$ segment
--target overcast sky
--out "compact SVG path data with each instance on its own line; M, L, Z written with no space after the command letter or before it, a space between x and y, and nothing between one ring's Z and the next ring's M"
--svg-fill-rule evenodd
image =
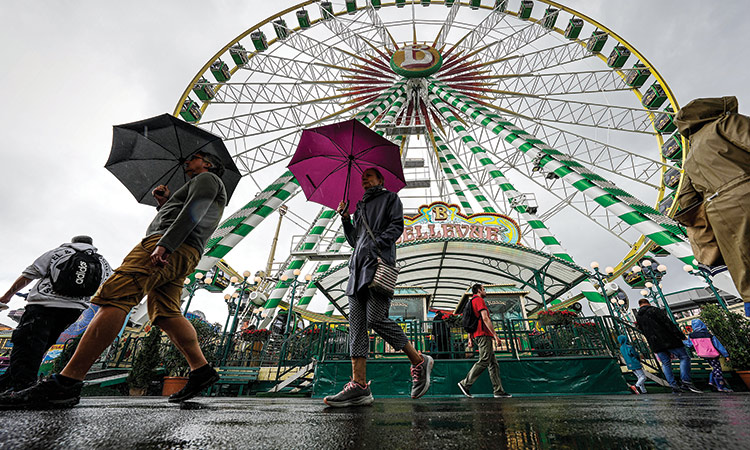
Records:
M5 69L0 70L0 121L3 130L0 223L0 290L5 291L19 273L39 255L78 234L90 234L101 252L115 267L142 236L155 211L138 203L104 167L111 144L111 126L171 111L190 80L212 55L239 34L269 16L299 2L286 0L202 1L193 0L112 2L80 0L53 2L1 2L0 11L4 23L0 30L0 53ZM662 73L682 106L695 97L737 95L741 112L748 113L750 102L748 78L750 32L746 23L747 1L708 2L679 0L611 2L576 0L563 3L607 25L636 47ZM219 296L203 294L194 303L214 321L222 321L226 310ZM243 271L249 260L265 262L268 247L248 245L235 267ZM253 188L241 188L225 212L232 213L253 196ZM680 290L698 282L676 275L665 279L666 291ZM610 258L604 248L592 250L591 259ZM18 296L9 305L14 309L24 305ZM0 323L14 325L4 313L0 313ZM669 269L679 271L681 264L672 262ZM289 229L287 234L300 234L300 229ZM288 243L279 247L281 252L288 252Z

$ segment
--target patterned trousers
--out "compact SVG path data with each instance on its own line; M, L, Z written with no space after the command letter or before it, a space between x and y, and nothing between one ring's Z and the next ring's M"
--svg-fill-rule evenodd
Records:
M714 358L704 358L705 361L710 365L712 369L709 380L709 383L714 385L717 388L721 388L727 386L723 376L720 360L717 356Z
M402 328L394 321L388 317L391 300L390 298L376 295L366 288L362 288L355 296L349 296L349 318L350 356L354 358L367 357L369 352L369 345L368 328L374 331L396 350L400 351L408 344L408 340Z

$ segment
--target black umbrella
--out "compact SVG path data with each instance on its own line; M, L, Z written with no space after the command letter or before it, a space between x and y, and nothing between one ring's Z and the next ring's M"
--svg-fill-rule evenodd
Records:
M140 203L154 206L158 204L151 194L154 187L165 184L173 193L189 180L183 171L184 163L196 152L215 155L221 159L225 169L223 180L229 200L237 185L241 176L231 156L220 138L204 130L168 114L165 114L133 123L114 126L112 148L105 167L121 181Z

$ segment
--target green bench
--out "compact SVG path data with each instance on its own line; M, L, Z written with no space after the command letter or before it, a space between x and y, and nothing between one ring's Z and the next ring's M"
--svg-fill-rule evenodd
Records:
M216 369L220 377L220 378L209 390L207 394L210 396L213 392L217 394L221 391L221 386L228 385L232 385L239 386L238 396L242 395L245 387L246 387L252 382L258 380L260 369L259 367L245 367L223 366Z

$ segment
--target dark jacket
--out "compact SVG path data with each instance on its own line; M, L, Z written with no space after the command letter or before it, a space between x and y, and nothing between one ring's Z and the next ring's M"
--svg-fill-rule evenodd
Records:
M377 267L378 249L382 258L386 263L394 265L396 258L395 242L401 236L404 227L403 206L397 194L381 188L374 191L365 192L366 201L358 201L353 220L342 219L345 237L354 250L349 261L350 276L347 287L346 294L352 296L372 281ZM371 238L361 219L363 213L375 237L375 243Z
M656 307L648 305L643 305L638 311L636 317L637 327L645 336L653 352L661 352L673 349L684 347L683 341L686 337L677 326L668 317L664 311Z

